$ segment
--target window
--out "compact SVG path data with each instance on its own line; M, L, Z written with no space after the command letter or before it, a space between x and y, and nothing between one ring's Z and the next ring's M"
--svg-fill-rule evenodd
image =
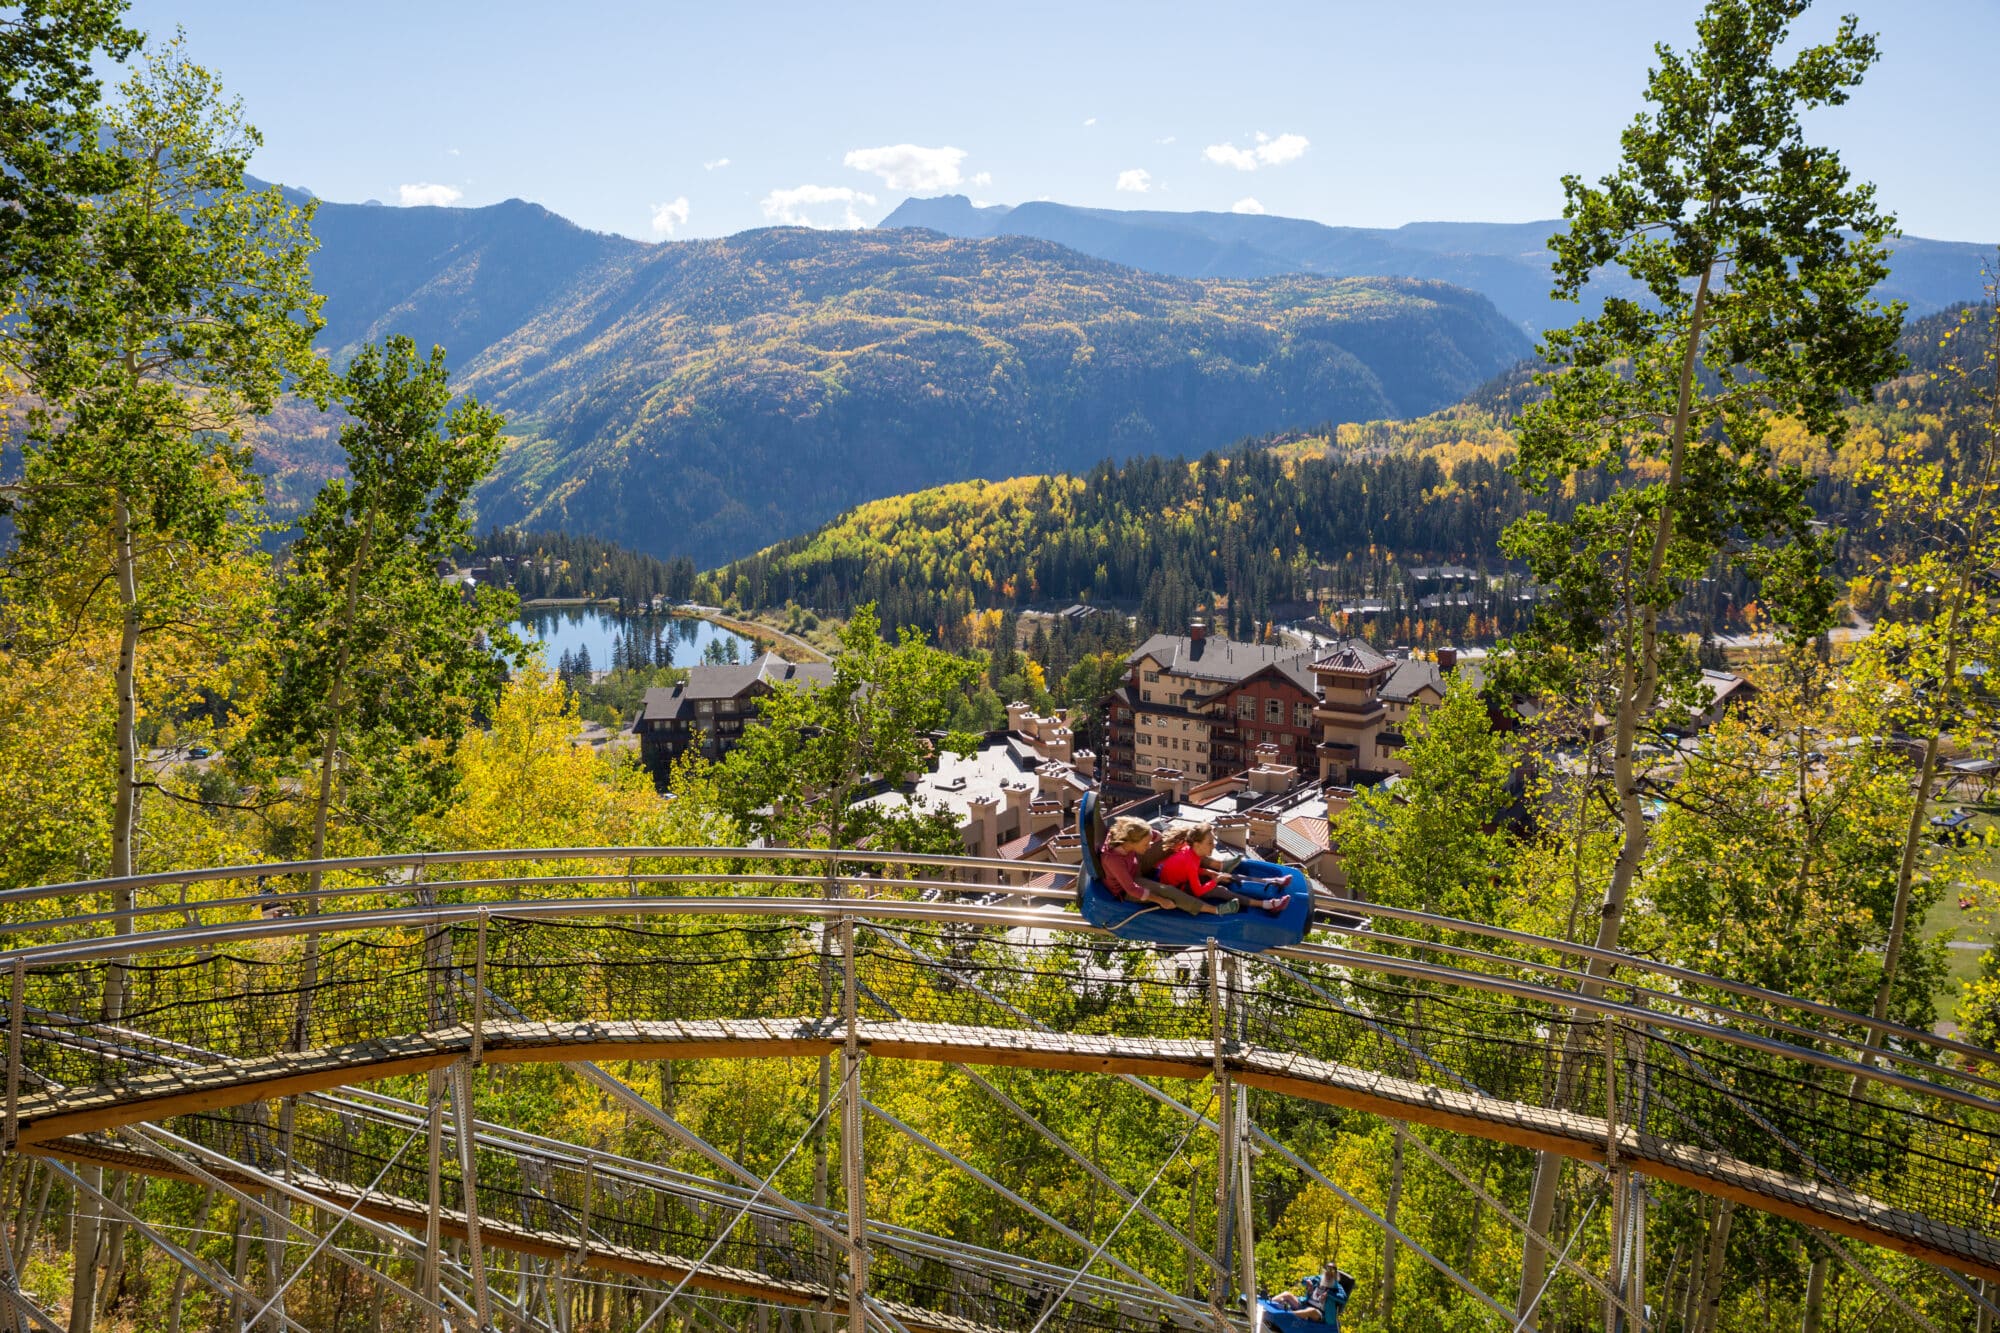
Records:
M1236 708L1237 717L1241 720L1250 721L1255 719L1256 713L1256 701L1252 696L1245 695L1237 697Z
M1284 720L1284 706L1281 700L1273 698L1268 700L1266 704L1266 721L1275 724L1282 724Z
M1196 744L1195 748L1198 753L1208 753L1208 744L1205 742L1200 742Z
M1132 720L1132 711L1128 708L1121 707L1116 710L1116 715L1118 720L1128 722Z
M1152 691L1148 689L1142 691L1142 702L1151 703L1153 699Z
M1143 680L1148 683L1157 683L1160 678L1159 671L1149 670L1143 673Z
M1299 728L1304 729L1311 727L1312 715L1311 704L1300 702L1294 704L1294 725Z

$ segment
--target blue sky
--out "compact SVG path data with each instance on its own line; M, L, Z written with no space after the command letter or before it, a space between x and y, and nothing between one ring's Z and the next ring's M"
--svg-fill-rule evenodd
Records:
M724 234L786 220L833 226L875 223L906 195L954 192L1005 204L1041 198L1097 207L1255 210L1346 225L1391 226L1418 220L1522 221L1559 214L1561 174L1602 172L1615 158L1617 132L1636 110L1654 40L1686 45L1701 5L1691 0L1436 0L1398 5L1331 0L1308 4L1052 3L689 4L435 0L136 0L136 22L159 36L183 25L193 54L243 97L266 142L253 170L336 201L488 203L526 197L591 228L651 239ZM1825 32L1846 8L1881 35L1885 56L1849 106L1824 113L1817 128L1914 235L2000 241L2000 174L1989 169L1991 54L2000 47L2000 5L1991 0L1822 0L1801 31Z

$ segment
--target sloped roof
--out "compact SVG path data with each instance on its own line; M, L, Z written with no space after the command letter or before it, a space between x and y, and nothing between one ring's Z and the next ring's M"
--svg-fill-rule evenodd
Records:
M1268 669L1275 669L1310 694L1316 691L1305 650L1274 645L1248 644L1212 634L1199 641L1184 635L1154 634L1126 659L1131 664L1149 657L1173 674L1230 684L1240 683Z
M1392 666L1392 661L1360 639L1350 638L1333 647L1312 663L1312 670L1359 675L1372 675Z
M1413 657L1397 663L1395 669L1378 691L1382 698L1399 702L1407 702L1428 686L1441 697L1446 693L1447 681L1444 673L1435 661Z
M1703 669L1700 687L1709 695L1711 707L1723 703L1739 692L1755 693L1755 688L1748 680L1731 672Z
M1301 861L1309 860L1326 852L1330 846L1330 828L1327 819L1307 816L1298 816L1284 821L1276 830L1276 842L1280 851Z
M697 665L688 669L688 680L682 685L649 688L645 693L639 717L646 720L668 719L682 715L688 702L740 698L760 683L776 688L790 682L812 687L831 683L835 674L832 665L823 663L795 664L768 652L746 664Z

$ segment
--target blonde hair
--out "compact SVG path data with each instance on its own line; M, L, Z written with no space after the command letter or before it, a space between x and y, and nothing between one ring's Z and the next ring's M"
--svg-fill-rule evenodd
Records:
M1174 825L1164 837L1164 845L1168 851L1178 850L1181 846L1213 839L1213 830L1209 825L1183 822Z
M1149 841L1153 832L1150 825L1144 820L1133 816L1120 816L1112 822L1107 838L1108 845L1115 847L1122 847L1143 838Z

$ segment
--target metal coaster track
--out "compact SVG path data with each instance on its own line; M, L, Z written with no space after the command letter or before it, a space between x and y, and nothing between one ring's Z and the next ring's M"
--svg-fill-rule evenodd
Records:
M1978 1048L1626 954L1600 999L1576 993L1591 948L1476 923L1368 906L1369 925L1329 924L1342 939L1194 969L1098 934L1039 890L977 881L1022 869L1011 862L808 849L592 848L479 851L215 868L0 892L0 986L13 983L5 1018L7 1101L0 1147L143 1170L135 1126L215 1122L217 1112L278 1096L319 1097L368 1079L488 1063L796 1056L905 1059L1200 1081L1209 1078L1639 1172L1986 1279L2000 1281L2000 1086ZM625 1247L599 1265L716 1290L738 1278L672 1249ZM1078 1295L1185 1323L1190 1308L1122 1280L1072 1272ZM1573 1028L1616 1076L1563 1085L1554 1057ZM491 1243L552 1261L570 1252L519 1217L495 1223ZM328 1190L409 1226L425 1220L422 1200L364 1202L354 1181L315 1177ZM965 1329L907 1300L864 1313L883 1327ZM843 1286L839 1272L814 1275L811 1297L768 1289L760 1299L824 1305ZM117 1023L103 1023L95 999L115 974L126 996ZM825 1010L829 958L847 971L845 1012ZM560 1151L515 1142L515 1160L550 1171ZM762 1224L801 1225L796 1203L757 1207ZM270 891L317 869L329 878L318 894ZM926 949L888 948L858 925L926 941ZM292 970L308 937L317 963L309 987ZM135 895L124 912L92 908L114 889ZM897 1243L860 1218L873 1248ZM709 1182L711 1201L747 1192ZM917 1250L951 1243L905 1236ZM480 1151L502 1147L487 1126Z

